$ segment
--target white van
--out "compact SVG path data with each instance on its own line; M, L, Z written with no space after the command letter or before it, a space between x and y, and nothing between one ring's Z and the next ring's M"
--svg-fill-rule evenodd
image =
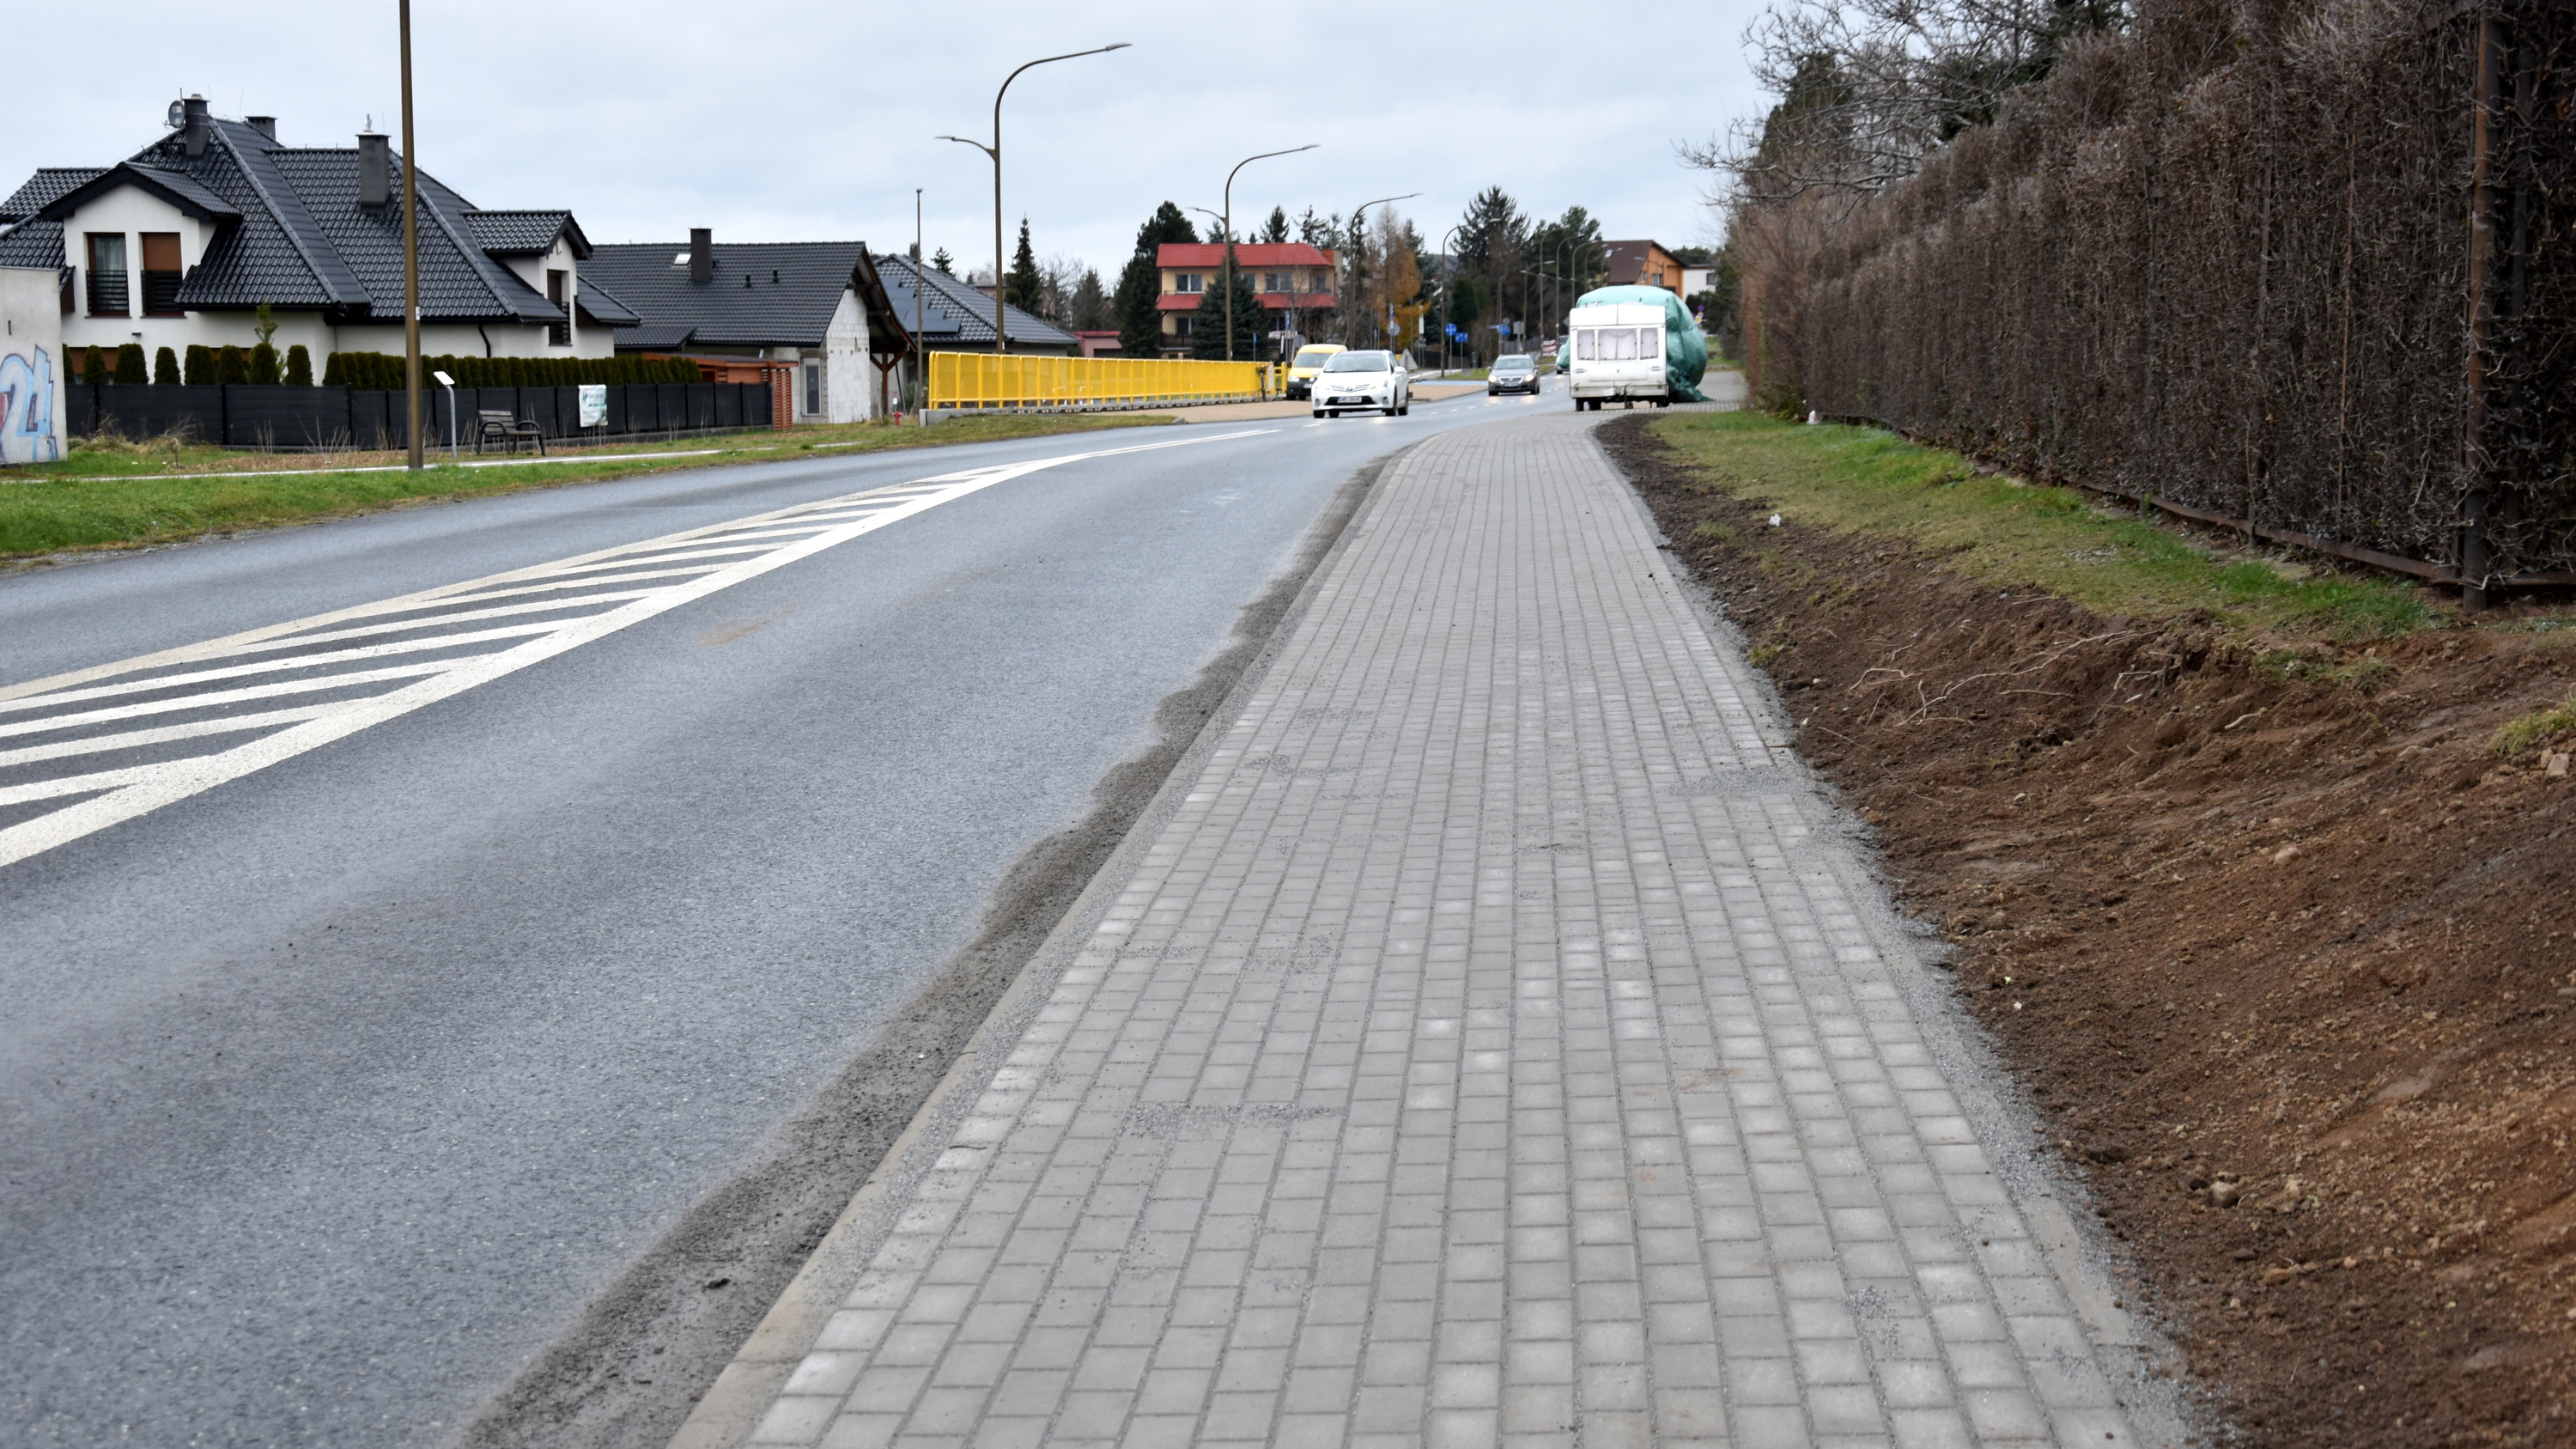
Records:
M1560 368L1567 368L1576 410L1598 410L1606 400L1651 401L1658 407L1668 405L1670 397L1666 358L1665 310L1633 303L1574 307L1568 319L1570 353L1560 357Z

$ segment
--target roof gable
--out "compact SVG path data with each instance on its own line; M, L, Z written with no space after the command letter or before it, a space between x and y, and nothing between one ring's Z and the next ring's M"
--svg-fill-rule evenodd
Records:
M94 179L109 168L100 167L41 168L4 203L0 203L0 224L22 222L34 217L54 200Z
M0 251L23 264L61 265L60 214L117 185L135 184L218 224L218 232L180 287L179 305L194 310L246 310L265 303L288 309L318 309L350 317L399 318L402 314L401 189L411 181L400 156L393 157L393 204L359 206L356 147L292 148L242 121L211 117L205 145L192 157L179 134L160 138L117 167L40 169L0 210L0 224L20 223L0 238ZM546 251L563 238L582 259L592 251L568 210L481 212L426 173L419 176L421 314L425 321L543 323L565 320L564 313L493 256ZM622 315L628 310L614 301L600 304Z
M467 216L471 235L481 250L496 256L538 254L550 251L558 240L568 240L576 260L588 260L595 251L568 210L472 210Z
M970 284L902 255L876 258L895 315L907 330L913 327L916 289L922 304L921 337L961 345L990 345L994 339L994 300ZM1010 342L1028 345L1075 347L1079 341L1070 333L1006 303L1004 310Z
M100 171L85 182L63 191L35 213L40 219L63 221L85 204L129 185L155 196L191 216L221 224L236 224L243 218L240 210L186 173L128 162Z

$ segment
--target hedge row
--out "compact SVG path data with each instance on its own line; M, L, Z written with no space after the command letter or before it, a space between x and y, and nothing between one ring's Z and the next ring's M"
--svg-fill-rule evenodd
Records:
M2459 561L2462 524L2482 502L2490 569L2576 570L2576 8L2456 8L2444 0L2350 5L2329 1L2144 0L2131 33L2071 55L1992 124L1964 131L1912 178L1854 211L1798 276L1779 272L1745 288L1765 399L1831 415L1872 418L2037 476L2168 498L2224 517L2435 563ZM2482 23L2501 33L2504 107L2495 117L2493 258L2474 259L2475 94Z
M432 374L444 370L460 387L561 386L592 384L694 383L705 380L697 365L684 359L644 359L628 357L577 359L495 358L445 355L421 358L424 384L434 384ZM337 353L330 355L323 378L325 385L341 384L364 389L399 389L405 385L405 359L399 355L376 353Z
M595 358L591 359L480 358L445 355L422 358L424 384L435 385L431 375L443 370L461 387L540 386L646 383L695 383L704 379L697 365L684 359ZM315 383L309 352L299 343L280 354L268 343L253 347L189 345L183 363L169 346L157 349L148 381L160 385L273 384L309 386ZM320 382L374 390L397 390L405 386L404 357L384 353L350 352L330 354ZM129 343L108 350L93 346L76 351L71 369L79 382L143 385L147 380L142 345Z

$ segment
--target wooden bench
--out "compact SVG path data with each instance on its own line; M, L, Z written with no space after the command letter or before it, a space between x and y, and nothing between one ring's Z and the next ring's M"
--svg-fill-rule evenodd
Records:
M545 442L540 425L532 420L518 420L509 411L481 409L478 413L477 454L483 453L486 443L501 443L514 453L521 440L532 441L541 457L545 455Z

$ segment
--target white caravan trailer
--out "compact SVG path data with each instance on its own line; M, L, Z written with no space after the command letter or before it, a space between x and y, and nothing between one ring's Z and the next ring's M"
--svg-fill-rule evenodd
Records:
M1668 315L1662 307L1629 303L1573 307L1568 320L1571 355L1569 378L1577 410L1598 410L1606 400L1651 401L1659 408L1670 402L1665 329Z

